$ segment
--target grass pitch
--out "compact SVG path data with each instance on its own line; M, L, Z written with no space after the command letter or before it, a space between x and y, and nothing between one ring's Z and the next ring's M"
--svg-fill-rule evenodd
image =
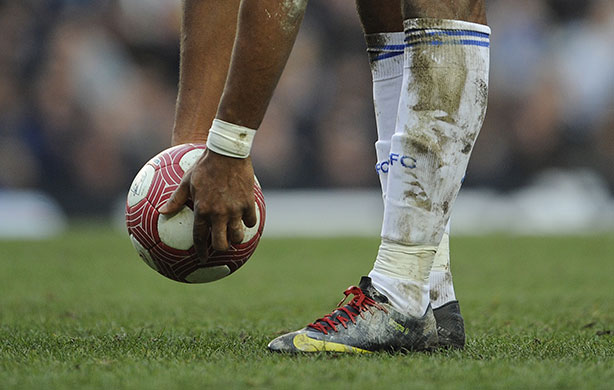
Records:
M0 388L72 388L85 389L116 388L139 389L269 388L311 389L316 388L418 388L435 389L518 388L547 389L609 388L614 382L614 242L613 236L528 238L508 237L452 238L452 267L468 333L466 350L394 355L383 353L366 356L333 355L287 356L268 353L266 343L280 333L297 329L330 311L342 296L342 291L370 269L378 244L378 239L264 239L254 257L235 276L207 285L184 285L164 279L141 263L125 235L107 229L78 228L57 239L41 242L0 242Z

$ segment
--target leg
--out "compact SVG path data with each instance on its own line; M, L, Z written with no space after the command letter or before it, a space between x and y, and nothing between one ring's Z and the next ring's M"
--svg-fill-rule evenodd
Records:
M406 211L408 215L389 215L389 229L384 228L383 235L395 241L410 244L425 244L441 238L468 161L469 156L485 114L487 94L489 30L487 26L458 20L444 19L457 17L481 21L485 20L483 0L437 1L438 7L429 1L404 0L405 53L403 85L399 104L396 128L392 141L392 152L390 156L390 171L387 191L394 190L396 198L389 202L395 208ZM413 224L409 223L408 218L418 218Z
M471 151L484 117L487 97L489 30L486 26L466 21L481 22L485 21L483 1L452 1L434 2L404 0L403 5L406 49L405 54L404 73L395 133L392 137L382 243L374 269L371 274L375 287L415 316L423 312L428 302L429 278L431 269L449 274L447 258L440 259L434 264L436 250L444 235L444 229L464 175ZM440 289L435 289L432 300L437 301ZM432 282L445 283L448 278L438 278Z
M195 0L185 0L183 4L181 42L180 78L172 140L173 145L192 142L205 143L209 129L215 117L227 76L236 30L237 19L240 0L209 1Z
M392 32L403 31L403 22L399 0L356 0L356 6L365 34L387 33Z
M404 22L405 31L400 44L385 41L368 44L372 68L385 68L387 73L393 66L380 60L399 57L397 46L404 47L403 75L399 90L398 109L387 164L389 174L386 188L384 220L380 250L370 279L364 276L358 287L352 286L345 291L346 296L353 294L354 298L347 304L300 330L278 337L269 344L270 350L285 352L354 352L428 349L436 345L438 339L435 315L429 303L429 275L456 195L485 112L489 35L488 27L459 21L435 19L439 17L456 17L460 9L451 14L446 6L441 6L442 15L426 12L410 16ZM358 5L367 38L395 26L388 13L375 13L383 2L362 0ZM431 17L427 19L411 19L412 16ZM367 11L369 4L374 8L373 13ZM383 79L396 76L388 74Z
M484 0L441 0L437 1L427 0L402 0L403 19L418 18L428 18L443 19L458 20L482 24L486 24L486 9Z
M399 0L356 0L357 10L364 30L372 73L373 89L373 99L375 111L378 139L375 145L377 161L376 170L381 183L382 195L384 199L387 185L388 159L390 148L390 141L394 133L403 72L403 57L404 43L403 24Z

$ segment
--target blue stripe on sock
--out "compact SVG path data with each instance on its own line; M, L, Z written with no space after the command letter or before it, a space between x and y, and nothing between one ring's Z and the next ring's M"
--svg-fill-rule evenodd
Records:
M490 42L489 41L469 40L460 40L460 43L463 45L471 45L484 47L488 47L490 46Z
M381 60L385 59L399 56L404 54L404 52L402 51L397 51L395 52L388 52L378 55L371 59L372 62Z
M405 46L404 44L400 44L396 45L376 45L368 47L367 51L390 51L403 50Z

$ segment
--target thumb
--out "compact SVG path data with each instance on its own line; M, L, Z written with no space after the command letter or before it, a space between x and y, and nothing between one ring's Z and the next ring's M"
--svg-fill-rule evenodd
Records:
M184 205L188 201L190 193L189 188L189 181L184 178L178 187L173 193L167 202L158 209L161 214L172 214L178 212Z

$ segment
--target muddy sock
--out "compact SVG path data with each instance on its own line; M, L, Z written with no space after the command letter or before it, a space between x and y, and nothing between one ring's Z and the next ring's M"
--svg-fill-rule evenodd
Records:
M429 278L429 289L430 303L434 309L442 306L447 303L456 299L450 266L449 243L449 228L450 224L448 223L436 253Z
M373 83L373 99L375 111L378 139L375 145L377 158L376 171L379 177L384 199L387 185L388 159L391 138L395 131L396 118L398 109L399 98L403 76L404 32L366 34L366 38Z
M406 313L415 316L422 315L428 306L429 278L437 247L440 243L469 160L470 154L484 119L487 101L490 29L486 26L462 21L430 19L409 19L404 22L405 36L404 70L395 133L392 137L389 158L389 167L381 245L374 267L374 286L380 290L395 290L400 297L405 295L405 302L396 304ZM405 286L398 284L399 279L406 282Z

